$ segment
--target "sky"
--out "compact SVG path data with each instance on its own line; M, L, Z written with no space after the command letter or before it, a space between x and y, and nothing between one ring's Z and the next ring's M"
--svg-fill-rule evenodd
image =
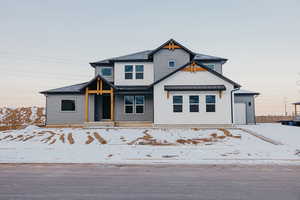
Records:
M292 112L293 107L290 103L300 100L300 0L230 0L222 1L212 0L208 1L196 0L143 0L111 1L89 0L82 1L70 0L0 0L0 107L7 106L11 107L45 105L45 97L38 92L41 91L87 81L93 78L93 68L88 64L91 62L144 50L156 48L169 39L173 38L191 50L199 53L228 58L228 62L223 67L224 75L241 84L243 88L261 93L256 99L256 111L257 115L284 114L284 104L287 103L288 113Z

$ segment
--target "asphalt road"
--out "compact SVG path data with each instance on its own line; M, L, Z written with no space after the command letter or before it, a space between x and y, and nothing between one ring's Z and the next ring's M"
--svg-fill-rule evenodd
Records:
M238 199L257 200L300 200L300 167L294 166L163 166L109 166L88 164L84 165L77 164L73 165L32 165L28 164L22 165L18 165L0 164L0 200L17 200L54 199L65 200L72 199L85 200L98 199L102 200L121 199L130 200L169 199L173 200L178 199L182 200L195 199L212 200L219 199L234 200Z

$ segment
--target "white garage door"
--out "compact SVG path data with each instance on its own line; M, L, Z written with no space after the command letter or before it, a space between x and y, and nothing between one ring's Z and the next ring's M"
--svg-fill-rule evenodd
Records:
M246 124L246 104L244 103L236 103L235 106L235 124Z

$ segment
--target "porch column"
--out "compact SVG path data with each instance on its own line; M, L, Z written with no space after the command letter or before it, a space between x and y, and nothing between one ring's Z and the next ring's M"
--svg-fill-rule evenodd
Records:
M297 105L295 103L295 116L297 116Z
M89 118L88 120L88 116L89 112L88 113L89 107L89 101L88 103L89 99L88 96L89 98L89 91L88 86L85 91L85 121L88 122Z
M114 118L114 92L112 87L110 92L111 102L111 108L110 106L111 110L111 119L113 122Z

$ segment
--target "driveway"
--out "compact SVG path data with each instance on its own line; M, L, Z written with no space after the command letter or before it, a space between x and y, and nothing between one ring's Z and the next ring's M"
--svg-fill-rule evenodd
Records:
M89 164L27 164L23 165L5 164L0 164L0 199L28 200L41 199L78 199L83 200L99 199L103 200L118 199L124 199L128 200L139 199L147 200L152 199L204 199L202 200L223 199L233 200L240 199L251 200L255 199L274 200L278 199L295 200L300 200L300 167L296 166L279 166L245 165L237 166L231 165L173 166L162 165L150 166L116 166Z

